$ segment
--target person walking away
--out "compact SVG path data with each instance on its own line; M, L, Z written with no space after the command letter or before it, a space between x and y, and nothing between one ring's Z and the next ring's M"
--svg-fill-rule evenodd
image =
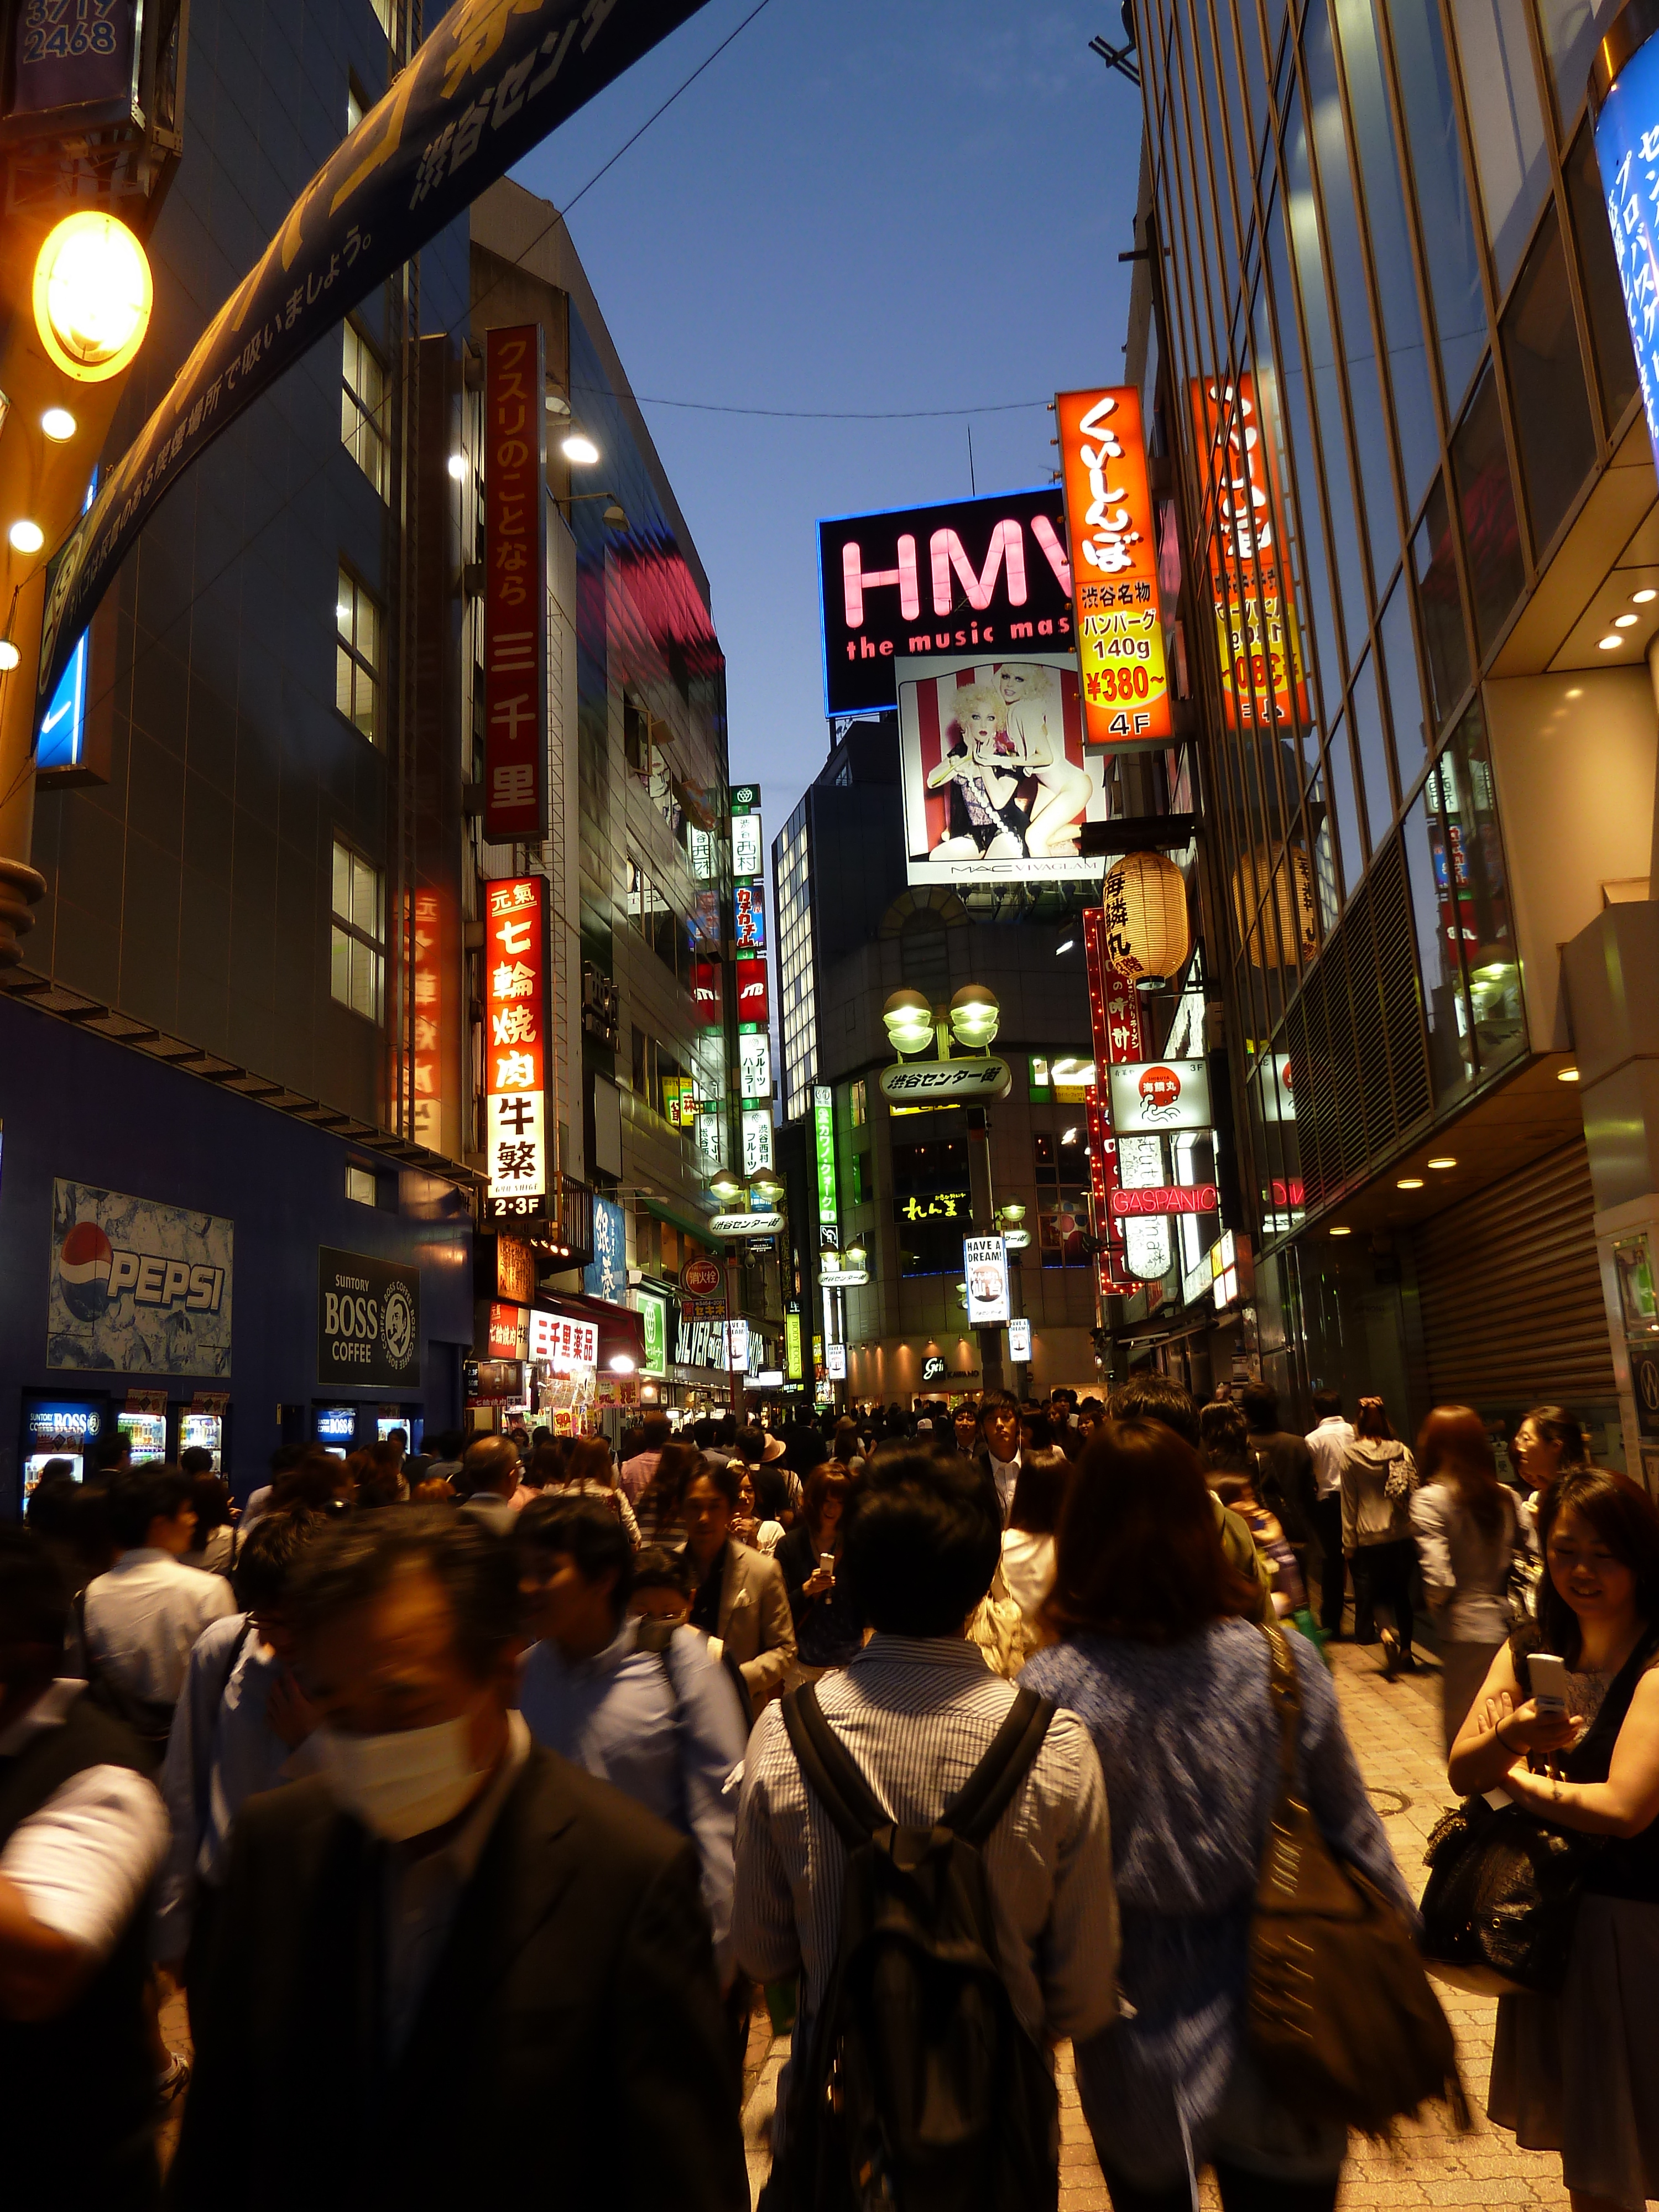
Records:
M1032 1454L1024 1460L1012 1502L1008 1525L1002 1533L1000 1571L1006 1592L1019 1606L1031 1648L1036 1647L1040 1612L1053 1580L1055 1534L1070 1484L1072 1464L1062 1449Z
M1257 1464L1255 1492L1261 1505L1278 1518L1300 1569L1304 1570L1317 1541L1316 1512L1317 1481L1312 1454L1304 1437L1284 1429L1280 1425L1279 1394L1265 1382L1252 1382L1245 1385L1238 1397L1249 1426L1249 1442Z
M203 1571L229 1576L234 1548L229 1486L210 1468L185 1466L181 1460L180 1469L191 1480L191 1500L196 1518L191 1546L180 1555L180 1563ZM192 1448L183 1459L208 1458L202 1448Z
M987 1391L981 1397L980 1423L982 1443L975 1462L994 1483L1006 1528L1021 1462L1021 1419L1018 1401L1006 1390Z
M1541 1505L1543 1496L1561 1471L1589 1464L1582 1427L1564 1406L1547 1404L1533 1408L1523 1419L1516 1435L1516 1455L1521 1476L1531 1495L1534 1510Z
M264 1515L241 1549L233 1580L240 1610L210 1625L191 1651L159 1781L172 1834L149 1933L151 1957L192 1996L204 1985L229 1860L231 1829L246 1800L311 1770L310 1743L319 1717L295 1674L295 1638L284 1606L287 1583L300 1552L326 1525L320 1516L299 1507Z
M730 1528L738 1496L737 1470L728 1462L715 1463L702 1460L685 1488L682 1512L686 1532L686 1550L696 1583L688 1620L732 1655L755 1712L778 1692L795 1657L796 1642L785 1583L778 1562L731 1540Z
M619 1475L620 1487L632 1506L637 1506L641 1495L654 1477L662 1450L673 1439L672 1425L665 1414L657 1412L646 1414L640 1428L640 1449L623 1464Z
M1366 1644L1377 1641L1376 1611L1379 1605L1389 1611L1391 1624L1381 1630L1388 1678L1414 1668L1411 1578L1417 1562L1410 1508L1418 1475L1411 1451L1394 1436L1382 1398L1369 1395L1359 1400L1355 1440L1345 1455L1341 1474L1343 1551L1355 1579L1355 1640Z
M1546 1565L1537 1615L1499 1650L1451 1749L1448 1779L1461 1794L1501 1789L1553 1829L1605 1838L1584 1875L1560 1994L1500 1996L1487 2106L1492 2119L1528 2148L1558 2150L1574 2212L1622 2212L1659 2197L1659 1509L1626 1475L1588 1467L1565 1467L1546 1491L1540 1516ZM1525 1667L1529 1650L1554 1653L1568 1668L1565 1714L1540 1713Z
M1106 1405L1106 1422L1148 1419L1162 1422L1198 1453L1201 1448L1200 1412L1186 1388L1162 1375L1149 1372L1135 1375L1110 1391ZM1264 1625L1275 1618L1272 1598L1272 1576L1247 1524L1212 1492L1212 1506L1225 1557L1237 1573L1255 1583L1258 1592L1255 1618ZM1211 1404L1231 1402L1231 1386L1226 1386L1225 1398L1219 1386Z
M1443 1723L1448 1754L1511 1626L1510 1579L1517 1553L1525 1547L1516 1497L1496 1476L1492 1445L1482 1420L1472 1408L1453 1406L1435 1408L1426 1419L1416 1445L1419 1483L1409 1505L1425 1592L1436 1626L1442 1666Z
M723 1990L732 1987L731 1927L737 1792L732 1779L744 1758L749 1717L706 1639L688 1627L644 1620L629 1609L635 1553L617 1517L592 1503L548 1498L530 1510L516 1533L527 1624L537 1638L524 1657L520 1708L535 1741L623 1792L683 1835L698 1851L702 1891Z
M546 2195L551 2146L568 2201L647 2212L741 2212L749 2202L744 2163L696 1850L628 1798L537 1746L514 1706L520 1614L516 1549L446 1508L416 1507L348 1521L306 1547L286 1593L305 1682L320 1711L319 1774L248 1802L235 1826L215 1962L200 2012L195 2077L169 2185L178 2212L222 2212L229 2175L245 2212L285 2212L324 2197L331 2204L529 2203Z
M685 1490L694 1473L702 1465L702 1456L693 1444L677 1440L662 1448L653 1475L636 1500L635 1515L641 1545L678 1551L684 1547L685 1538L682 1511Z
M877 1449L846 1539L843 1567L873 1636L842 1670L793 1694L811 1699L885 1814L902 1829L930 1831L985 1757L1016 1704L1015 1686L990 1672L962 1627L989 1588L1000 1553L1000 1516L981 1477L967 1463L894 1444ZM1021 2031L1039 2042L1095 2036L1115 2018L1117 1943L1111 1853L1097 1757L1079 1722L1066 1711L1054 1713L1012 1798L981 1848L995 1919L998 1966ZM780 2079L770 2205L809 2203L815 2176L788 2172L795 2081L813 2092L815 2029L830 1986L840 1935L848 1846L819 1794L808 1784L780 1706L763 1713L749 1747L738 1815L734 1945L742 1968L765 1984L800 1978L789 2063Z
M155 1768L161 1763L191 1650L205 1627L236 1609L226 1579L181 1564L193 1538L196 1519L189 1479L175 1468L149 1463L115 1478L111 1484L111 1519L121 1551L112 1568L89 1583L81 1602L80 1625L94 1702L131 1726Z
M154 2136L156 2094L143 1905L167 1846L167 1817L131 1733L88 1701L85 1683L58 1674L70 1613L58 1567L27 1530L0 1526L0 2070L6 2119L3 2194L9 2212L84 2206L116 2212L149 2212L161 2199Z
M1116 2212L1191 2212L1201 2166L1213 2164L1223 2212L1331 2212L1347 2146L1342 2126L1306 2125L1271 2100L1249 2054L1250 1923L1280 1783L1281 1726L1270 1697L1269 1642L1252 1619L1255 1588L1228 1563L1197 1454L1164 1424L1130 1419L1108 1422L1077 1467L1057 1537L1054 1588L1043 1616L1056 1640L1027 1663L1020 1682L1080 1716L1093 1740L1106 1784L1121 1921L1121 2021L1075 2051L1079 2096ZM1329 1845L1409 1912L1410 1899L1343 1731L1334 1688L1311 1646L1290 1632L1302 1703L1297 1746L1297 1785Z
M840 1571L854 1488L840 1463L833 1461L816 1469L806 1482L802 1517L780 1543L774 1556L783 1577L793 1625L796 1650L787 1679L787 1687L819 1678L826 1670L844 1665L862 1644L863 1622Z
M618 1519L633 1548L640 1543L639 1524L631 1504L620 1488L608 1444L603 1437L582 1439L570 1447L561 1472L556 1474L550 1468L543 1489L545 1495L590 1500ZM532 1456L532 1465L542 1461L544 1453L556 1462L559 1455L554 1447L543 1446Z
M1312 1403L1316 1425L1304 1438L1313 1462L1316 1489L1314 1524L1320 1551L1320 1624L1328 1638L1340 1638L1342 1631L1347 1569L1342 1539L1341 1468L1355 1431L1342 1415L1340 1393L1322 1389L1313 1393Z
M511 1536L517 1519L511 1501L519 1486L520 1460L517 1445L507 1437L494 1435L476 1440L464 1454L462 1478L468 1493L459 1512L495 1536Z

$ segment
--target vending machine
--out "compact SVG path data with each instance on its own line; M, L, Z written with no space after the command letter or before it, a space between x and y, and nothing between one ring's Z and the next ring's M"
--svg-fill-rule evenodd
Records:
M406 1437L406 1450L410 1456L420 1453L424 1425L422 1416L395 1410L376 1413L376 1438L383 1443L395 1429L403 1429Z
M42 1390L25 1390L22 1395L22 1429L19 1462L22 1474L21 1511L27 1516L29 1502L48 1462L55 1459L67 1462L69 1473L76 1482L85 1479L87 1456L103 1431L107 1417L107 1400L102 1394L77 1395Z
M165 1411L134 1411L123 1407L115 1417L118 1431L128 1442L131 1462L136 1467L146 1462L165 1462L167 1456L167 1418Z
M317 1406L314 1409L314 1431L316 1441L332 1455L344 1459L356 1446L357 1409L353 1404L341 1406Z
M179 1450L204 1448L211 1455L211 1470L216 1475L222 1475L224 1468L226 1415L185 1409L179 1413Z

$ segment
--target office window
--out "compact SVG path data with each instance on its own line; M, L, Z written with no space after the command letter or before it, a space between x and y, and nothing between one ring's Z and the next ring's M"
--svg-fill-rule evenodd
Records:
M865 1127L868 1121L867 1079L860 1078L854 1080L849 1086L850 1125L854 1127Z
M1559 227L1552 209L1526 263L1504 317L1503 335L1520 463L1536 552L1550 544L1595 460L1595 445Z
M331 997L366 1018L379 1024L382 1014L384 963L384 915L381 873L337 839L332 849L331 979Z
M387 496L390 479L388 441L386 429L386 390L384 367L361 331L349 319L343 326L343 353L342 440L382 500Z
M1403 578L1395 584L1378 627L1401 793L1409 793L1423 764L1428 742L1422 707L1421 691L1413 638L1407 588Z
M370 742L378 742L381 611L366 589L343 568L339 570L337 604L337 708Z
M399 0L369 0L374 13L389 42L395 43L398 33Z
M1459 854L1458 925L1467 975L1478 1060L1483 1075L1524 1048L1525 1039L1516 944L1508 901L1506 872L1484 720L1478 696L1462 719L1441 766L1440 775L1448 821L1448 840Z
M346 1194L349 1200L369 1206L379 1206L378 1178L373 1170L349 1163L346 1171Z
M1637 394L1638 374L1589 122L1585 122L1565 164L1565 173L1578 252L1580 271L1607 426L1611 432Z
M1386 739L1378 696L1376 666L1369 654L1358 675L1351 698L1351 720L1358 750L1370 842L1373 851L1382 843L1393 818L1395 805L1389 777Z
M349 77L348 82L346 111L346 128L348 137L361 121L365 110L365 101L358 88L355 77Z
M1429 1031L1431 1073L1436 1104L1443 1104L1469 1083L1474 1069L1473 1035L1459 953L1459 909L1465 902L1468 856L1455 822L1449 836L1444 761L1426 777L1424 789L1405 820L1404 839L1407 878L1415 923L1423 1005Z
M1569 125L1585 99L1590 66L1596 46L1622 3L1622 0L1539 0L1538 11L1562 123Z
M1434 727L1441 729L1467 687L1470 674L1468 648L1443 476L1437 477L1413 544L1413 562L1429 671Z
M1498 291L1504 289L1516 268L1531 223L1547 187L1547 161L1543 125L1526 18L1526 0L1454 0L1454 15L1487 232ZM1434 210L1425 210L1425 229L1434 222Z
M1494 374L1489 362L1453 440L1452 459L1464 534L1479 648L1483 657L1492 648L1525 582L1519 532Z
M1462 167L1455 101L1436 0L1389 0L1389 24L1393 33L1413 176L1419 204L1440 360L1449 409L1455 414L1479 362L1486 340L1485 306L1468 184Z

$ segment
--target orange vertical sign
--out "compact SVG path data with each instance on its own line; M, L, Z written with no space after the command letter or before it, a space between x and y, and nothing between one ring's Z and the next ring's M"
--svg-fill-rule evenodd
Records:
M543 1212L551 1186L545 1091L546 937L544 879L532 877L490 881L485 887L485 1078L489 1212L493 1218Z
M1173 728L1157 577L1156 538L1146 463L1139 397L1133 386L1057 395L1055 410L1062 465L1086 742L1103 746L1170 736Z
M1242 374L1235 383L1194 378L1189 391L1200 466L1214 473L1217 517L1211 543L1211 574L1226 726L1237 729L1307 719L1306 686L1294 608L1287 603L1293 585L1282 568L1274 510L1283 513L1283 500L1269 498L1270 450L1263 440L1251 376Z

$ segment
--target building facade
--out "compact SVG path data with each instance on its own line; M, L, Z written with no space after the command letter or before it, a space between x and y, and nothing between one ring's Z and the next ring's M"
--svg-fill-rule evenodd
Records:
M1637 1466L1643 1451L1620 1277L1636 1274L1653 1183L1631 1103L1601 1086L1640 1053L1596 997L1595 966L1562 953L1588 932L1606 953L1626 905L1647 910L1656 726L1647 656L1659 618L1656 484L1590 134L1587 77L1610 8L1563 12L1516 0L1151 0L1136 12L1150 180L1138 246L1151 336L1143 384L1180 520L1182 628L1204 737L1207 921L1227 1025L1262 1365L1284 1387L1380 1390L1405 1431L1436 1401L1470 1402L1496 1427L1540 1401L1566 1401L1609 1464ZM1602 1044L1593 1067L1578 1048L1587 1023Z

